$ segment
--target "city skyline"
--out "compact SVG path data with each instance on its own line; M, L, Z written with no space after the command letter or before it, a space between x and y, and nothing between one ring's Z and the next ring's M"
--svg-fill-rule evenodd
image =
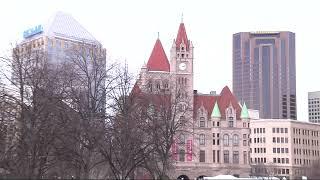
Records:
M45 21L57 11L63 11L70 14L92 33L106 48L109 59L127 61L131 72L137 75L143 63L147 61L158 33L164 46L164 50L168 54L174 38L177 24L181 23L181 14L184 14L183 20L186 26L188 36L192 39L195 47L194 71L195 75L194 86L199 92L208 93L213 90L219 92L226 84L232 89L232 34L242 31L257 31L261 30L272 31L284 30L296 33L297 93L297 104L298 120L308 121L308 115L307 92L320 90L320 84L306 81L320 75L316 68L317 63L316 59L317 46L314 45L318 38L314 36L320 29L314 22L319 19L320 15L316 8L317 1L306 3L287 1L269 1L265 3L263 9L272 9L272 14L260 13L261 9L254 1L231 1L215 3L207 1L201 3L180 1L169 3L155 3L147 1L140 1L136 2L124 1L105 3L101 3L97 1L83 2L77 2L77 7L74 6L75 1L64 2L60 1L54 2L30 1L26 2L12 1L4 3L4 9L0 12L1 21L4 25L0 37L0 54L8 53L10 49L10 43L14 43L22 38L23 31ZM284 6L290 2L290 9ZM277 6L272 5L277 2Z

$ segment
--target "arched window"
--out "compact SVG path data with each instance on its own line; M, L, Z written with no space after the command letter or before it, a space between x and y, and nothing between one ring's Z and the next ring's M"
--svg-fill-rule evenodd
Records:
M184 134L180 134L179 140L179 144L185 144L185 135Z
M168 81L164 81L163 84L164 85L164 89L168 89L169 87L169 85Z
M205 134L200 134L199 139L199 144L201 145L205 145Z
M233 144L234 146L238 146L239 144L239 136L236 134L234 134L233 137Z
M223 137L223 142L224 146L229 146L229 135L227 134L226 133Z

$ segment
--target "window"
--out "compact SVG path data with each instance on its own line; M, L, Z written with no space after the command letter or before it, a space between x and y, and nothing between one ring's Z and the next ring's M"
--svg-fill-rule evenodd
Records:
M217 163L220 163L220 150L217 150Z
M185 150L181 149L180 148L179 155L179 160L180 162L184 162L185 160Z
M229 146L229 135L225 134L223 137L223 142L224 146Z
M199 142L200 140L199 144L201 145L205 145L205 135L204 134L200 134L200 137Z
M224 163L229 163L229 151L228 150L224 150L223 152L224 156Z
M185 144L185 135L181 134L180 135L179 140L179 144Z
M215 122L213 120L212 125L214 128L215 126Z
M200 127L205 127L205 121L204 117L201 117L200 120Z
M234 123L233 120L229 120L228 123L228 127L234 127Z
M238 146L239 144L239 136L235 134L234 136L233 134L233 144L234 146Z
M247 140L243 140L243 146L247 146Z
M220 125L220 122L217 122L217 127L221 126Z
M185 116L180 116L179 122L180 121L179 123L183 126L187 123L186 122Z
M244 127L246 127L247 122L246 124L244 121L243 126Z
M233 163L235 164L239 164L239 151L233 151Z
M214 153L216 153L214 149L213 152L213 157L212 155L213 159L213 163L215 163L216 159L216 154Z
M285 133L288 133L288 128L285 128Z
M276 153L276 148L273 148L273 153Z
M199 161L201 162L205 162L205 151L204 150L200 150L200 157Z

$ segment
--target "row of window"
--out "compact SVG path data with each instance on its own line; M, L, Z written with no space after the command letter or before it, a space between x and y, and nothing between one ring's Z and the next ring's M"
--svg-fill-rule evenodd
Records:
M311 165L311 160L309 159L294 159L294 164L303 165Z
M228 146L232 144L234 146L238 146L239 144L239 136L236 134L233 135L231 139L228 134L225 134L223 137L223 144L224 146ZM200 134L199 137L199 144L201 145L205 145L205 134ZM213 145L215 145L215 133L213 133ZM219 145L219 139L217 139L217 145ZM219 138L219 133L217 133L217 137Z
M273 148L273 153L289 153L289 149L287 148Z
M309 136L309 135L317 137L319 136L319 132L317 131L308 130L296 128L293 128L293 134L297 134L300 135L300 134Z
M259 133L265 133L265 128L254 128L254 134Z
M266 148L254 148L254 153L266 153ZM251 153L251 149L250 147L250 151Z
M315 150L305 149L294 148L294 154L300 155L315 156L319 156L319 150Z
M229 150L224 150L223 153L223 163L228 163L239 164L239 151L233 151L232 154L232 163L230 160L230 155ZM212 153L212 162L215 163L220 163L220 150L213 150ZM200 150L199 158L199 162L206 162L206 154L204 150ZM243 163L245 164L249 163L247 162L248 156L247 151L243 151Z
M272 128L272 133L288 133L288 128Z
M319 104L319 100L315 101L313 101L309 99L309 104Z
M154 91L153 86L154 86L151 80L150 82L149 80L148 84L148 88L150 92L153 92ZM168 81L164 81L162 82L163 88L164 89L168 89L169 88L169 84ZM155 82L154 85L155 83L155 87L158 92L161 88L161 86L160 82Z
M273 137L273 143L288 143L288 137Z
M319 105L309 105L309 108L315 108L320 107Z
M274 168L272 171L274 172L269 172L271 171L264 167L254 167L253 169L252 167L253 174L263 174L270 175L271 173L275 174L279 174L288 175L290 171L288 170L290 169L286 169Z
M262 163L266 163L266 158L264 157L265 158L260 157L262 158L254 158L254 162L252 157L251 160L250 158L251 163L259 164Z
M258 138L253 138L254 142L253 140L253 143L266 143L266 138L265 137L262 137ZM252 141L251 140L251 142L252 142Z
M199 126L200 127L204 128L206 127L205 124L205 119L204 117L200 117ZM233 120L229 120L228 123L228 127L235 127L234 121ZM212 127L220 127L220 123L219 121L217 122L213 121L212 123ZM249 123L243 122L243 127L245 128L249 127Z
M289 164L289 158L273 158L273 163L284 164Z
M312 138L310 142L310 139L302 139L302 142L300 138L293 138L293 143L296 144L301 144L311 146L309 145L314 146L319 146L319 140L314 140Z

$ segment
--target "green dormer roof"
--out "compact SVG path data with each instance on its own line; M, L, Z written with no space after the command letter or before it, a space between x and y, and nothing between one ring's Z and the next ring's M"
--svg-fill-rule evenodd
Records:
M221 118L221 114L216 100L211 116L211 117L216 118Z
M245 101L242 107L241 114L240 118L243 119L249 119L249 115L248 110L246 106Z

